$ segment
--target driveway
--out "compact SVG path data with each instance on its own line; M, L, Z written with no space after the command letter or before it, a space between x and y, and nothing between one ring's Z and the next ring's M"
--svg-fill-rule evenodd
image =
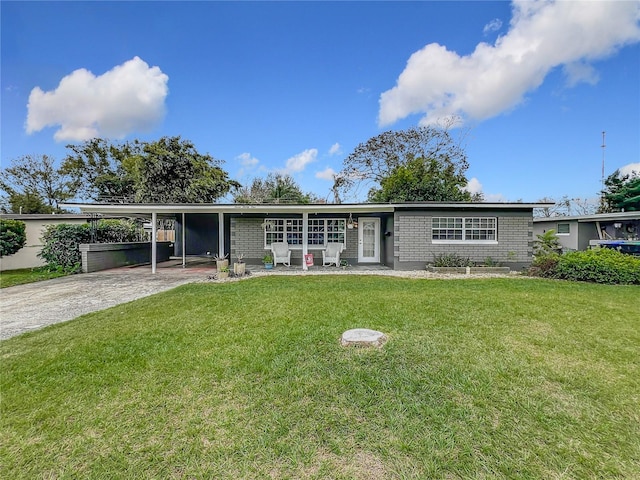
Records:
M52 324L71 320L81 315L104 309L170 289L186 283L205 280L208 272L198 269L180 269L168 271L160 271L156 274L151 274L149 269L130 268L75 275L29 284L0 289L0 339L5 339Z

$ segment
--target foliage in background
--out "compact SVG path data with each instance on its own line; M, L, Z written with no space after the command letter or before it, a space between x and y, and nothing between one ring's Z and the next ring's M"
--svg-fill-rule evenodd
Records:
M94 231L90 224L67 224L51 225L46 227L42 238L43 246L39 256L45 260L50 268L59 269L71 273L79 272L81 268L81 254L79 248L80 244L93 243L106 243L139 241L141 237L140 229L131 221L117 220L101 220L96 223Z
M456 171L456 165L446 160L432 158L428 159L420 158L413 158L407 160L404 164L394 167L388 175L380 180L380 188L373 188L369 191L368 198L370 202L380 203L422 201L480 201L482 196L474 196L463 188L468 184L464 172Z
M58 204L71 198L75 195L75 188L66 174L55 167L55 158L45 155L26 155L11 161L11 165L0 173L0 188L3 192L2 201L2 210L6 213L40 214L64 212Z
M609 284L640 284L640 258L620 252L614 249L604 248L595 248L591 250L570 252L560 255L553 253L537 256L534 260L529 271L529 275L576 281L582 281Z
M78 145L71 144L66 146L71 152L63 161L61 170L72 178L73 185L79 196L84 199L97 200L106 200L114 202L132 202L135 197L134 179L131 170L133 161L142 154L142 144L138 141L116 144L104 139L95 138Z
M221 161L213 158L208 154L201 154L195 148L194 144L178 137L164 137L155 142L145 144L143 148L143 154L135 164L134 173L136 189L136 202L145 203L211 203L229 193L232 189L240 187L239 183L228 178L228 173L220 168Z
M398 195L407 200L433 200L429 197L435 192L440 196L439 200L455 200L460 198L461 190L467 186L466 172L469 166L464 148L451 134L448 128L429 127L416 127L400 131L387 131L359 145L355 149L344 161L342 170L335 175L333 191L337 201L355 194L362 185L374 186L369 198L392 198ZM401 186L403 182L409 183L406 189ZM427 179L417 178L426 175ZM386 194L384 185L387 181ZM382 192L377 194L379 188Z
M599 213L606 213L626 211L640 211L640 172L635 172L631 175L621 175L618 169L612 174L605 179L605 186L602 192L602 198Z
M569 198L566 194L557 200L551 197L543 197L537 201L541 203L551 203L555 204L550 207L534 208L534 217L539 218L547 218L560 216L589 215L595 214L597 210L597 204L591 200L586 198Z
M240 203L244 204L253 203L268 203L307 204L319 201L313 193L304 193L300 187L290 175L271 173L265 179L255 178L250 186L239 188L234 194L233 199L235 203Z
M9 219L0 219L0 257L8 256L13 254L20 250L26 243L26 224L21 221Z

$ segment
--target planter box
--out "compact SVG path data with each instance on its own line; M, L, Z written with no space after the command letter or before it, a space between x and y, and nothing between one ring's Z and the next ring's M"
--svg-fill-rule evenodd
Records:
M482 266L470 267L439 267L427 266L427 271L435 273L454 274L484 274L482 273L491 274L506 274L510 273L510 267L486 267Z

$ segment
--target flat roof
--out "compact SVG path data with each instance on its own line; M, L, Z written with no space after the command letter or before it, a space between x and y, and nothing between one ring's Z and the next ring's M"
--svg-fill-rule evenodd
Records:
M509 209L516 210L551 207L553 203L495 203L473 202L408 202L406 203L389 203L329 204L197 204L117 204L91 203L65 203L60 205L64 208L77 208L86 213L121 214L141 214L202 213L232 213L236 214L251 213L261 214L286 213L292 214L309 213L366 213L393 212L397 210L473 209L487 210L494 209Z
M596 221L634 220L640 220L640 212L615 212L611 213L607 213L587 215L571 216L538 217L534 217L534 222L546 222L569 221L585 222Z

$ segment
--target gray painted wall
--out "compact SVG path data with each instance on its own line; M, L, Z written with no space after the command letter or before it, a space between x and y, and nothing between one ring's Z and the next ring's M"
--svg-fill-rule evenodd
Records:
M500 212L500 211L467 212L455 211L399 211L394 214L394 268L399 270L420 269L433 262L437 255L452 253L481 264L490 256L493 261L517 270L530 265L533 251L533 224L531 212L521 211ZM434 244L431 239L431 228L432 217L497 217L497 244L478 244L468 243Z

